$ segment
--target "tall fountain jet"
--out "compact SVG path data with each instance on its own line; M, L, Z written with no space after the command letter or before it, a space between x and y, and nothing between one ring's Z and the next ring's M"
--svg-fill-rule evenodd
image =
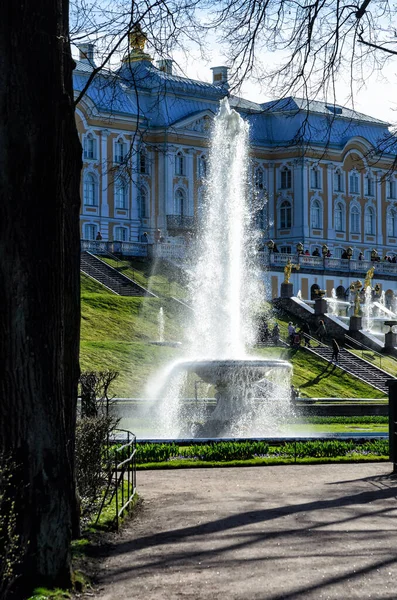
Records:
M162 423L170 434L178 427L188 435L189 416L183 406L182 387L189 373L194 373L207 387L215 390L216 407L211 413L203 416L195 431L198 437L238 436L253 432L257 435L254 424L261 411L254 400L258 390L254 387L261 382L262 393L269 397L289 393L281 392L280 380L289 381L285 374L291 370L288 362L252 356L248 354L256 338L254 313L259 307L263 292L260 273L255 264L256 241L251 227L250 198L248 181L249 165L249 126L229 105L226 98L221 103L219 112L215 119L209 159L209 178L207 183L203 221L197 242L195 265L192 269L190 290L191 294L192 316L186 332L188 342L184 360L178 362L170 369L166 384L160 394L164 401ZM273 378L276 370L279 374L279 383Z
M205 198L204 219L197 250L197 259L191 283L191 294L194 317L188 333L190 355L202 358L215 359L235 359L245 357L247 345L252 345L254 336L252 317L252 307L259 302L259 278L253 260L248 191L249 147L248 143L249 125L229 105L228 100L224 98L221 102L220 110L215 120L212 141L209 156L209 176Z

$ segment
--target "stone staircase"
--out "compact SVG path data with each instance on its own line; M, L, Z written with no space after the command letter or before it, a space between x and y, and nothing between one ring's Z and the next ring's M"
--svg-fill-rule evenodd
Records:
M337 366L352 375L359 378L373 387L384 393L388 394L388 388L386 385L386 381L393 378L393 376L363 359L343 348L341 348L339 354ZM313 348L305 348L305 350L322 357L325 360L330 361L332 354L332 348L324 345Z
M157 297L147 290L94 255L89 252L85 251L81 253L80 270L118 295L125 296L144 296Z

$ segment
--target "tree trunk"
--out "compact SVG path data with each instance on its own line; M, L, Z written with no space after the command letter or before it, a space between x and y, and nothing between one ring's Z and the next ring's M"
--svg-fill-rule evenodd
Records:
M68 34L68 0L4 0L0 10L0 279L1 299L0 322L0 368L4 370L0 378L0 449L19 463L23 493L16 496L16 529L23 552L19 584L26 588L37 583L64 586L70 584L70 547L72 520L75 513L74 444L78 372L79 322L79 185L81 165L81 150L74 122L72 80L73 63L70 53Z

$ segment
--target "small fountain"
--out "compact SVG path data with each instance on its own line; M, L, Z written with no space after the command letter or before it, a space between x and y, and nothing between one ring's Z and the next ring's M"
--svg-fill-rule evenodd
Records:
M158 340L160 343L164 342L164 314L163 307L160 307L158 315Z
M336 293L335 288L332 288L331 293L331 298L327 298L327 301L329 309L329 313L332 315L337 316L338 314L338 301Z
M251 224L251 214L248 189L249 150L248 139L248 124L229 106L228 99L223 99L215 121L210 152L208 184L201 237L197 240L195 260L191 272L192 318L186 329L187 345L186 358L171 366L156 393L162 423L156 437L174 437L190 435L204 437L260 435L268 426L270 413L274 416L273 425L288 411L290 402L289 376L292 367L287 361L250 356L245 349L254 346L257 333L254 315L261 303L263 295L260 272L256 264L256 242ZM198 418L185 400L185 390L189 388L189 376L193 373L216 393L212 413L205 409ZM269 404L277 403L277 411ZM197 391L197 380L194 384Z
M150 344L160 346L177 347L181 345L181 342L173 341L165 341L165 319L163 307L161 306L158 313L157 319L158 339L150 342Z
M373 326L373 310L374 308L372 300L372 290L370 286L366 286L364 294L365 300L364 308L365 324L365 329L371 333Z

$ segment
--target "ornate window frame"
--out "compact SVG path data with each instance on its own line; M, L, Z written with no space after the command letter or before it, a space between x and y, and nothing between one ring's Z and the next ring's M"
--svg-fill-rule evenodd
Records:
M94 161L92 162L98 161L99 151L99 136L95 134L93 130L89 129L82 135L83 157L83 161ZM92 142L92 147L90 150L89 143Z
M84 169L83 174L82 182L83 186L83 203L82 201L83 206L87 206L98 207L99 205L99 175L96 170L92 168L87 168L89 169ZM93 202L86 202L87 196L87 190L86 186L88 177L92 178L93 184Z

